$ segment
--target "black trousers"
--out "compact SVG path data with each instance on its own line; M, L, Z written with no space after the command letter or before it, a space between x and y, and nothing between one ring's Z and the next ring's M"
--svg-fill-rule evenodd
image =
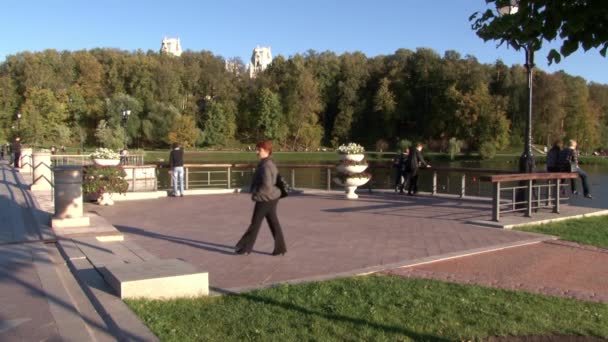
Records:
M15 152L14 155L14 168L19 168L20 166L20 162L21 152Z
M273 253L278 254L287 252L282 230L277 215L277 206L279 199L266 202L255 202L255 205L250 226L238 242L235 248L238 251L242 251L248 253L252 251L263 220L265 217L266 219L275 242Z
M414 174L410 174L409 179L408 190L408 194L416 194L418 191L418 174L416 173Z

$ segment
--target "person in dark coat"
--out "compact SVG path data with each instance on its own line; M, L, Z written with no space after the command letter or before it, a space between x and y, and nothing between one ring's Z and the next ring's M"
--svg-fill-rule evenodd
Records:
M576 140L569 140L569 146L565 148L560 152L559 156L558 163L562 172L574 172L578 174L581 180L583 188L584 197L591 199L593 198L590 192L589 178L586 172L579 167L577 144ZM571 179L571 185L572 193L576 195L578 192L576 189L576 183L575 179Z
M179 196L182 197L184 196L184 164L183 160L184 152L181 148L179 143L175 142L172 147L169 158L169 163L170 165L173 184L173 192L172 196L175 197Z
M408 158L406 162L406 166L408 171L409 178L408 191L408 195L411 196L415 195L418 191L417 183L418 181L418 171L420 167L431 167L424 159L422 155L422 151L423 145L419 142L412 150L411 148Z
M21 149L22 147L20 140L21 140L20 137L16 137L13 142L11 146L11 151L14 156L13 158L14 168L20 168Z
M4 160L5 156L7 152L7 149L6 144L3 143L0 148L0 160Z
M271 255L284 255L287 251L286 245L284 239L282 229L277 216L277 205L281 196L281 192L276 185L278 173L278 169L270 157L272 153L272 145L271 141L267 140L261 142L256 145L256 152L260 161L254 173L250 190L252 198L255 204L251 222L247 230L235 246L235 254L248 254L252 251L263 220L265 217L268 224L274 240L274 249Z
M406 164L409 153L409 148L405 148L400 155L395 158L393 166L396 170L395 187L395 192L399 192L399 193L403 194L406 183L408 179L407 170Z
M559 156L563 146L562 142L558 140L556 141L555 141L551 149L548 151L547 156L547 161L546 166L547 172L560 172L561 170L559 163Z

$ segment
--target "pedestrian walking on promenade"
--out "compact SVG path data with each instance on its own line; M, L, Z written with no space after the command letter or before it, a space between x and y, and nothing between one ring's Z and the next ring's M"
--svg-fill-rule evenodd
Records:
M423 144L417 142L415 148L411 149L408 158L406 162L407 171L409 175L408 193L409 197L415 195L418 191L418 171L420 167L431 167L424 159L422 153Z
M20 140L21 140L20 137L16 137L13 142L11 146L11 150L14 156L13 155L13 160L14 168L20 168L21 148L22 148Z
M276 186L278 173L278 169L270 157L272 153L272 145L271 141L267 140L261 142L256 145L256 151L259 161L252 180L251 189L252 199L255 203L250 225L247 230L235 246L235 254L248 254L252 251L263 220L265 217L268 224L274 240L274 249L271 255L284 255L287 251L282 230L277 214L277 207L281 194L280 189Z
M169 162L171 170L173 185L173 197L184 197L184 164L183 160L184 152L181 148L178 142L172 144L172 149L170 153Z

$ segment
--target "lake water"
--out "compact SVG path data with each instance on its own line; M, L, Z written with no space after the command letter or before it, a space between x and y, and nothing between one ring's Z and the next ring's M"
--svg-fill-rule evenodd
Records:
M283 167L281 163L277 163L280 172L290 184L295 183L295 188L327 189L327 170L330 170L332 179L336 174L335 165L329 164L325 167L301 168ZM586 165L582 167L589 175L594 200L587 199L582 196L573 196L569 203L581 206L608 209L608 187L600 185L608 183L608 166L594 165ZM217 168L207 169L189 170L189 180L190 188L226 188L226 169ZM372 174L372 181L361 188L384 189L394 189L394 170L386 163L371 163L366 171ZM464 162L433 162L433 167L453 167L497 169L515 171L517 167L516 163L468 161ZM437 189L439 193L460 194L462 172L438 172ZM472 173L466 174L466 196L491 196L491 185L487 182L480 182L479 177L488 173ZM247 187L250 183L252 170L253 169L232 169L231 176L231 187ZM433 171L425 170L420 174L419 185L420 191L429 192L432 188ZM170 185L167 169L160 169L158 177L159 181L159 189L169 189ZM332 190L341 188L332 181L331 186ZM577 182L578 189L582 193L580 178ZM544 168L544 165L538 165L538 169ZM288 165L295 165L291 161Z

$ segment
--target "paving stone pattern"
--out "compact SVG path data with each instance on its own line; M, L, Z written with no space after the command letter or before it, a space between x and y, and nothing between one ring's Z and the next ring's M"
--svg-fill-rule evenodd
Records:
M233 254L233 247L248 226L254 206L248 194L196 196L127 202L110 207L87 205L85 209L102 215L124 233L127 241L133 241L161 259L178 258L198 266L200 270L209 272L210 287L222 290L239 290L266 286L281 282L313 280L387 269L431 258L537 240L539 235L477 226L466 223L472 219L487 217L490 202L427 197L407 197L390 194L362 195L355 201L345 200L343 194L290 196L279 203L279 216L287 242L288 252L285 256L270 256L274 244L267 225L263 224L253 254L240 256Z

